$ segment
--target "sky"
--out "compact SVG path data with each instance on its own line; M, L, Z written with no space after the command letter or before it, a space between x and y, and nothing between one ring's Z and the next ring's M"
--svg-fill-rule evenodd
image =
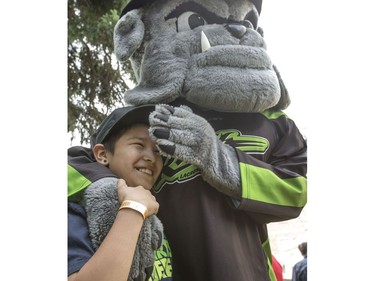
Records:
M292 104L286 112L307 136L309 149L308 153L309 251L311 269L311 280L368 280L368 271L357 269L372 268L371 260L367 254L374 252L374 230L370 224L373 220L374 160L373 138L374 124L373 110L374 82L374 32L373 1L364 0L348 1L264 0L260 24L264 30L270 56L279 69L291 96ZM6 256L3 273L7 280L20 280L35 275L40 280L66 280L65 226L66 218L66 105L67 75L66 71L67 21L65 1L7 1L1 6L5 12L0 19L3 40L0 46L1 56L1 135L3 183L0 210L2 222L7 231L1 231L2 254Z

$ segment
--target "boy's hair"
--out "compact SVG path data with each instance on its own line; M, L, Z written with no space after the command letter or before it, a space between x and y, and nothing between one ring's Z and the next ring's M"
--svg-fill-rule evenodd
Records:
M144 124L149 125L149 114L155 109L155 105L143 105L139 106L130 106L118 108L116 109L107 116L100 125L96 132L91 136L91 148L100 143L105 145L106 149L109 149L112 153L114 150L114 146L117 140L125 133L126 129L130 128L133 124Z

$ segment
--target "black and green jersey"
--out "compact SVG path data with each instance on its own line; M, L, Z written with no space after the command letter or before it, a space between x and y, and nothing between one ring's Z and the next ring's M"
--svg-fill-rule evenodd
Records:
M275 280L271 266L271 255L266 224L298 217L307 200L306 181L307 160L306 155L307 145L293 121L281 112L245 113L226 113L210 111L200 111L192 106L193 111L208 120L215 130L219 138L225 143L237 149L242 187L242 198L238 200L231 200L203 180L197 167L172 158L167 162L155 187L155 195L160 205L158 216L162 221L173 252L174 279L180 281L202 280L209 281L256 281Z

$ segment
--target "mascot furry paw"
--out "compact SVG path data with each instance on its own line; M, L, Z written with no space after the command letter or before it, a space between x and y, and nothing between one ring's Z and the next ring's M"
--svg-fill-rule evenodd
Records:
M173 156L173 157L194 165L200 169L203 178L222 192L233 197L240 197L239 174L237 165L238 161L233 147L226 145L218 139L214 130L208 122L203 118L193 113L189 107L183 105L180 107L173 107L166 105L157 105L155 111L150 115L151 136L153 136L162 152L166 156ZM215 179L221 179L216 182Z
M166 159L164 169L154 189L160 208L158 216L162 221L173 252L173 280L256 281L275 280L271 262L271 251L266 227L267 223L296 218L306 203L306 157L307 145L293 121L281 111L289 105L290 98L279 73L268 54L262 30L257 24L263 1L235 0L131 0L122 13L114 31L115 53L120 61L130 60L138 81L137 86L125 93L125 101L129 104L138 105L151 103L157 104L156 109L150 116L150 132Z

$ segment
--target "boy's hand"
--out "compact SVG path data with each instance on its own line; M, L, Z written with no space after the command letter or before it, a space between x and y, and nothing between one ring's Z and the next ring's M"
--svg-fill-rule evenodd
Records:
M124 200L132 200L142 204L147 207L147 217L151 216L149 215L157 214L159 208L159 204L156 200L156 198L152 195L150 191L141 186L131 187L127 186L127 185L124 179L119 179L117 183L117 188L119 201L120 205Z

